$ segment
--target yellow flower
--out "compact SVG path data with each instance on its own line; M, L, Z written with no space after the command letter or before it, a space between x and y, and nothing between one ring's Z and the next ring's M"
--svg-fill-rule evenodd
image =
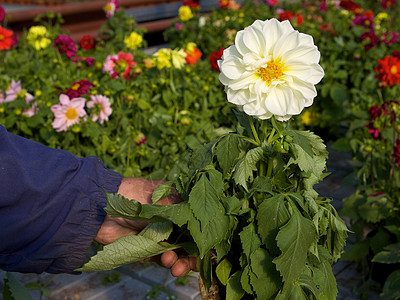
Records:
M179 9L179 19L182 21L187 21L193 18L193 15L190 7L188 6L181 6Z
M47 36L47 29L43 26L32 26L29 30L27 37L27 39L30 45L31 45L37 50L43 49L49 46L51 42L51 41Z
M158 69L162 69L167 67L171 67L171 49L164 48L160 48L154 55L155 59L154 58L153 64L157 66Z
M127 36L124 40L124 42L127 48L134 50L140 47L142 43L143 39L142 36L135 32L132 32L128 38Z
M171 52L172 63L175 68L180 69L184 66L185 62L185 57L187 56L186 52L182 49L177 50L177 49L173 50Z
M375 21L376 24L379 25L383 22L385 21L389 21L390 19L389 20L389 15L385 12L381 12L377 14L374 21Z
M195 50L196 46L196 44L192 42L188 42L190 43L187 43L186 48L185 47L186 52L188 55L192 55Z
M149 58L147 58L143 60L144 63L146 68L151 68L153 67L153 63L151 59Z

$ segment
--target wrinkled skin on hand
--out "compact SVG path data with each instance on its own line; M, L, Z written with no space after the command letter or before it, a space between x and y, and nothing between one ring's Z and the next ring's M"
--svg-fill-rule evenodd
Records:
M122 218L113 218L109 215L107 215L95 239L98 242L104 245L110 244L120 237L139 233L148 223L146 222L129 220ZM144 261L153 261L166 268L168 268L173 276L179 277L187 275L192 270L197 272L196 263L196 258L188 256L183 250L177 250L175 251L169 251L157 256L150 258ZM163 183L165 181L154 181L141 178L123 178L118 193L127 198L136 200L143 204L152 204L151 196L153 192L159 184ZM158 205L171 205L176 204L182 201L177 193L172 193L172 194L162 199L157 202Z

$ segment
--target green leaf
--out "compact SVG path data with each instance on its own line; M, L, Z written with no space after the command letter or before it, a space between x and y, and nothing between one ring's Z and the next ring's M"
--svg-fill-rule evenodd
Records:
M172 232L173 228L173 226L171 222L160 222L156 223L152 223L145 227L138 235L148 238L155 241L162 241L167 240Z
M172 193L172 189L174 182L172 181L158 185L157 187L152 194L152 201L154 204L161 199L171 194Z
M249 265L246 265L243 269L240 280L240 283L244 291L251 295L253 294L252 285L251 287L250 280L250 275L252 271L251 270Z
M233 300L239 300L244 296L245 292L242 287L241 282L242 270L238 270L240 271L235 272L229 279L227 283L226 292L226 299Z
M216 268L216 274L219 280L223 285L227 285L228 280L232 269L232 265L229 261L229 260L225 258L220 262Z
M244 157L236 164L234 173L233 177L236 183L237 184L243 186L247 191L247 180L253 180L253 171L257 170L256 164L263 156L263 148L259 147L252 149L248 151Z
M204 256L203 258L199 259L198 265L200 274L207 289L209 289L211 287L212 283L212 267L211 256L210 252L207 252Z
M172 250L183 247L180 245L172 245L164 242L160 243L158 242L140 235L127 235L129 236L121 237L114 242L108 245L104 246L103 250L99 252L90 259L90 261L76 271L83 271L87 272L109 270L114 269L123 265L135 262L144 259Z
M250 259L252 273L250 273L250 282L254 290L257 295L258 299L268 299L274 295L278 290L282 283L281 278L272 261L272 257L268 253L267 251L261 248L259 248L251 254Z
M320 264L316 267L313 268L314 275L313 278L315 282L324 295L326 296L328 300L335 300L337 296L338 292L337 287L336 280L332 271L332 267L329 261L325 260Z
M6 276L4 279L5 287L4 285L3 294L4 300L31 300L33 299L26 287L10 272L6 272Z
M275 238L280 228L289 220L290 216L289 212L285 205L284 196L285 195L279 194L265 200L259 205L257 214L256 218L258 227L258 233L260 236L263 244L269 249L278 255L278 251Z
M257 231L256 227L254 223L250 223L248 226L244 227L242 231L239 234L244 254L248 257L261 246L261 242L259 236L257 235Z
M286 283L290 284L302 274L305 266L308 249L316 237L315 227L312 222L301 215L296 208L292 206L292 210L293 212L288 223L283 226L278 233L277 238L276 236L277 243L282 252L282 254L273 261L276 265Z
M189 204L192 211L194 215L200 222L202 227L205 227L209 222L215 218L218 210L221 205L219 199L221 195L223 184L222 178L222 174L217 171L209 173L214 175L212 183L207 177L207 173L203 173L192 189L189 195ZM218 177L216 173L220 175Z
M344 247L346 243L347 235L348 230L344 222L337 213L335 209L331 207L334 213L330 211L328 212L329 214L327 217L329 221L328 232L328 236L332 243L332 254L334 261L338 260L343 252Z
M375 262L387 264L391 264L400 263L400 243L395 243L397 244L392 244L385 247L384 246L384 250L375 255L372 261Z
M188 223L188 228L191 234L199 249L199 255L201 259L205 254L212 248L221 242L225 238L230 227L230 218L224 214L224 209L221 204L216 213L216 217L210 221L207 225L201 226L199 221L192 215Z
M341 260L346 261L358 261L366 257L369 251L369 245L367 241L364 242L356 243L346 250L341 256Z
M309 298L302 288L299 283L291 284L293 283L289 283L284 285L284 286L280 291L280 292L274 300L309 300Z
M270 178L269 177L259 176L254 179L254 180L249 191L250 193L259 192L268 193L272 193L272 190L273 186Z
M141 205L138 201L134 200L130 200L126 198L119 194L106 193L107 205L104 210L113 217L122 217L127 219L131 219L135 220L135 217L138 217L141 210Z
M181 202L181 203L169 205L156 205L146 204L142 205L142 209L139 215L142 219L151 221L152 222L160 222L168 220L174 223L179 226L182 226L187 223L190 215L190 208L188 202Z
M237 198L234 195L233 197L225 198L226 197L221 198L221 201L226 210L226 214L231 215L229 214L234 214L238 213L242 206L242 202Z
M227 134L220 139L216 147L216 153L217 159L222 169L224 174L226 174L230 172L233 165L236 160L240 154L240 139L238 135L234 134Z
M390 300L398 300L400 297L400 270L396 270L390 274L386 280L382 291L381 298L381 299Z

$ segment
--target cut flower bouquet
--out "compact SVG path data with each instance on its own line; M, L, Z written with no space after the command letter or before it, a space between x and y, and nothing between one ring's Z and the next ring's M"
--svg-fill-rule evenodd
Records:
M203 299L318 299L322 296L334 300L337 294L336 282L330 265L341 256L347 235L347 228L327 199L319 196L312 186L324 178L328 153L322 140L312 132L294 130L287 121L311 105L316 94L315 86L322 78L324 73L319 64L320 55L311 36L296 32L288 21L281 22L272 19L264 21L257 20L252 25L237 33L234 45L224 50L222 58L219 62L221 83L225 86L228 101L237 105L238 109L235 113L238 121L235 132L226 133L212 142L193 151L190 162L175 180L162 184L153 194L153 204L142 205L138 201L126 199L119 195L107 195L107 213L114 217L149 221L150 225L139 234L123 237L99 251L81 270L90 271L110 269L178 248L183 248L191 255L197 256ZM182 203L163 207L156 202L170 193L175 189L181 195Z

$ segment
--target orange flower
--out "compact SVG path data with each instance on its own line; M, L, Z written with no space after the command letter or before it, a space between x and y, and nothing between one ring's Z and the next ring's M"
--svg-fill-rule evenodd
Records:
M391 86L395 84L400 84L400 58L392 56L387 56L383 59L378 59L379 65L374 69L378 73L376 77L380 82L381 80L381 86Z
M0 26L0 51L3 50L7 50L11 48L12 43L12 39L13 31L9 30L6 29Z
M194 47L191 52L186 50L184 51L188 54L187 55L185 58L186 63L193 65L201 58L202 54L202 53L198 48Z

